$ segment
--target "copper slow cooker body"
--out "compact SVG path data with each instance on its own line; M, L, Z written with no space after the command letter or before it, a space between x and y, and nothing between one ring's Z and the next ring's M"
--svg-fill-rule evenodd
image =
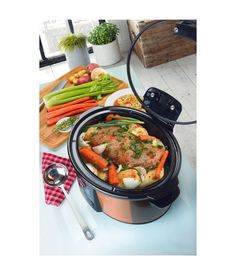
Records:
M73 128L68 139L68 153L71 161L76 171L81 192L92 208L96 211L102 212L115 219L126 223L139 224L150 222L159 218L167 212L173 201L179 196L178 179L178 175L181 164L181 151L177 141L170 129L166 128L164 124L160 121L155 120L146 113L136 110L124 107L104 107L85 112ZM78 148L79 146L78 141L79 135L83 132L84 126L96 123L104 120L109 113L113 113L127 116L137 118L145 122L144 126L148 131L150 135L158 136L168 148L169 152L169 156L166 165L165 177L160 181L149 186L141 190L132 190L122 189L108 184L96 176L87 168L79 154Z

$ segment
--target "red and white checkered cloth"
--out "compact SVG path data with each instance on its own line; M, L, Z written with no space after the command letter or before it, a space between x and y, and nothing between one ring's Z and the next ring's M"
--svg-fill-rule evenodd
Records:
M76 175L76 173L69 159L68 158L60 157L56 155L49 153L43 153L42 156L42 172L43 174L48 165L52 164L53 163L60 163L66 166L68 170L68 178L64 184L64 188L68 193L75 179ZM45 198L45 202L50 205L59 206L65 198L65 196L61 188L59 187L55 187L44 184Z

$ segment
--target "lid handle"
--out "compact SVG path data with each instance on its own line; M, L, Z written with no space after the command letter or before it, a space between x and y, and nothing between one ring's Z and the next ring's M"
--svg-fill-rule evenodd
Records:
M177 120L182 110L182 106L180 102L178 101L173 97L167 93L157 88L153 87L150 87L146 92L144 96L144 104L148 107L154 112L158 114L163 117L173 121ZM173 125L168 125L173 127L175 125L171 124ZM167 123L170 124L172 123Z

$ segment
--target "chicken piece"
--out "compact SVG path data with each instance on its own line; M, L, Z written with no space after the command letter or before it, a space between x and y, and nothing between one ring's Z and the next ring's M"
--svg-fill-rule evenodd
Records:
M128 168L132 168L136 166L141 166L147 168L154 166L160 159L165 149L164 147L156 147L151 144L153 143L142 142L137 136L133 134L133 131L143 131L143 133L147 134L146 129L141 126L136 124L132 124L126 129L121 129L123 128L113 126L109 127L98 128L91 130L92 126L86 133L85 136L85 140L88 140L92 146L96 146L104 143L108 143L108 144L103 154L106 158L110 159L113 163L117 165L121 164L123 165L127 165Z

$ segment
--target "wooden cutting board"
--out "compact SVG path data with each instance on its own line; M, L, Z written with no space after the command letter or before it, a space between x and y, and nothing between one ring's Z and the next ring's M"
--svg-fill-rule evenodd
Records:
M46 111L45 105L42 110L40 112L40 142L45 145L51 148L56 148L62 144L67 140L69 134L67 133L53 133L53 131L54 125L50 126L47 126L46 121L46 115L47 109ZM40 93L40 99L41 99L53 89L60 81L65 80L67 79L78 71L85 68L81 66L74 69L52 82L41 90ZM123 89L128 87L128 84L114 77L112 78L117 81L119 84L117 90ZM102 99L102 100L98 102L100 106L104 106L104 105L106 98L110 95L106 96ZM68 84L67 82L65 86L66 87L72 86L71 85L68 80Z

